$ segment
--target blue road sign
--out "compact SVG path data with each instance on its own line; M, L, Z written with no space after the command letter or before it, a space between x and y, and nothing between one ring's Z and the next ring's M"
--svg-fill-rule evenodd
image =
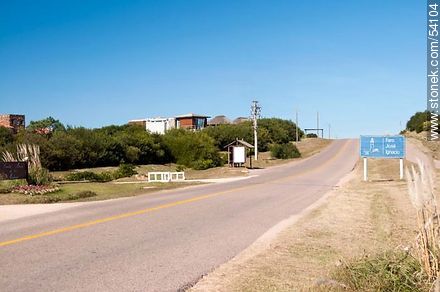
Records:
M399 135L397 136L360 136L360 156L367 158L405 158L405 137Z

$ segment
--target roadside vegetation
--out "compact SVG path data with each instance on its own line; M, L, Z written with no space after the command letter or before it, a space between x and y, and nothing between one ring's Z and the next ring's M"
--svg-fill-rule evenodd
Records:
M406 125L406 127L401 133L405 135L408 138L413 140L417 144L421 144L432 152L430 154L435 160L440 160L440 143L433 141L427 141L428 133L429 128L430 130L430 124L428 120L429 116L429 111L424 112L418 112L411 116Z
M5 151L14 152L17 146L22 144L39 146L41 163L43 167L51 171L112 166L117 166L121 164L129 164L140 165L177 163L187 168L204 169L224 165L226 158L220 153L225 145L238 138L253 142L253 131L250 122L245 122L235 125L222 125L215 127L209 127L200 132L196 132L176 129L169 131L164 135L151 134L138 125L109 126L93 129L78 127L65 126L58 120L50 117L39 121L31 121L27 129L14 135L8 129L0 127L0 154ZM295 140L296 125L290 121L273 118L259 120L259 143L260 151L269 151L272 145L288 143ZM301 137L304 133L299 130Z
M252 124L246 121L239 124L210 127L197 132L180 129L172 129L164 135L151 134L141 127L134 125L110 126L94 129L66 126L56 119L50 117L39 121L31 121L26 129L14 134L8 129L0 127L0 153L2 161L29 161L29 180L7 181L0 181L0 204L27 203L48 203L64 201L95 200L140 194L153 189L158 190L176 187L180 184L143 184L138 182L146 180L148 171L185 171L188 179L236 176L246 175L247 171L223 167L227 160L227 154L222 147L237 138L252 142L253 138ZM296 126L292 121L272 118L259 120L259 140L260 160L253 165L257 167L267 167L288 159L300 157L301 153L293 143L296 139ZM138 183L134 186L121 185L117 187L115 183ZM300 138L304 133L299 129Z

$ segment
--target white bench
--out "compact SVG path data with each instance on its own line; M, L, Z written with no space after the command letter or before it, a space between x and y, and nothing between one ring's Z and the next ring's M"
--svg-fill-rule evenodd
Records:
M184 181L185 179L185 173L183 172L148 172L148 182L167 182L180 181Z

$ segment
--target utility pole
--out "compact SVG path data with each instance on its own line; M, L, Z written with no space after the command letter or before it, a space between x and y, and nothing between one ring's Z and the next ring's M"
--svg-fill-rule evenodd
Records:
M298 110L296 110L296 143L300 142L299 141L299 135L298 120Z
M319 111L317 111L317 137L319 137Z
M328 128L328 139L332 138L331 137L331 126L329 123Z
M261 107L259 106L258 101L254 101L252 102L251 111L251 117L253 121L254 137L254 144L255 160L258 160L258 137L257 132L258 126L257 122L258 118L260 118L261 111Z

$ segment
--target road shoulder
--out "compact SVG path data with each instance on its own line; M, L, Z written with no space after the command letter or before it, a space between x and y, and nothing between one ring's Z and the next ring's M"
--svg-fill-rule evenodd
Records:
M409 200L406 196L406 182L397 180L398 172L389 177L380 177L378 173L391 173L395 166L393 161L374 161L371 165L371 170L378 179L367 183L361 181L361 171L358 166L339 187L325 195L322 199L297 216L292 217L274 227L247 249L231 260L201 279L190 291L270 291L315 290L317 284L331 279L330 273L344 260L367 253L372 253L409 241L414 225L410 218L414 215Z

